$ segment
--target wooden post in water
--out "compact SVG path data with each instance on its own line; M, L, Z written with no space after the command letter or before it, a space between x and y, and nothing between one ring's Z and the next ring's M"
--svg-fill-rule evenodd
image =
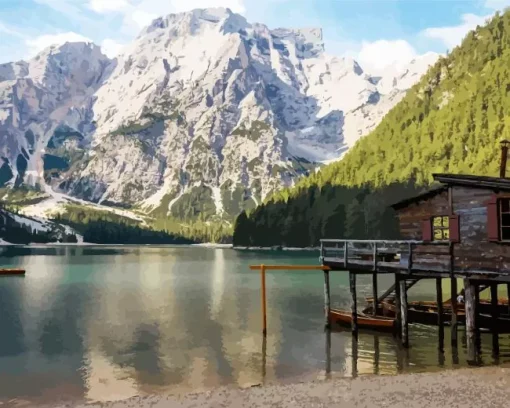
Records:
M396 332L398 337L401 338L402 330L401 331L402 325L401 300L401 295L400 278L399 274L395 273L395 296L396 318Z
M377 267L377 243L374 243L373 254L373 273L372 277L373 293L373 315L375 316L377 315L378 303L378 288Z
M262 290L261 297L262 308L263 322L263 335L266 336L267 334L267 326L266 305L266 290L265 269L265 265L261 265L260 267L261 275L261 286Z
M439 334L438 332L439 338L439 348L441 352L444 347L444 328L443 295L442 282L442 278L436 278L436 291L438 310L438 322Z
M324 270L324 301L325 325L328 330L331 326L330 317L330 287L329 272L328 270Z
M475 301L476 303L475 295L476 287L471 282L468 278L464 278L465 302L466 328L466 335L468 354L468 363L476 363L476 336Z
M329 330L326 330L326 366L325 370L326 372L326 376L329 376L331 372L331 330L327 329Z
M510 283L507 283L507 293L508 309L508 313L510 316Z
M400 295L401 299L400 302L401 312L402 344L405 348L409 347L408 326L408 312L407 291L406 282L405 278L400 280Z
M490 287L491 295L491 304L492 326L492 336L493 356L499 356L499 344L498 321L499 314L498 301L498 283L492 283Z
M357 312L357 306L356 283L356 276L353 271L349 271L350 290L351 294L351 310L352 314L351 327L352 333L356 338L358 335Z
M458 324L457 313L458 309L457 302L457 290L458 292L457 284L457 280L455 277L451 277L451 305L452 309L451 324L451 344L453 348L458 348Z

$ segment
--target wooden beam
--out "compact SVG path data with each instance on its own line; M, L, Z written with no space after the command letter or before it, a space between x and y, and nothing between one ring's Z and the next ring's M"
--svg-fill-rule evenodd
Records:
M401 318L402 340L402 345L407 348L409 345L408 321L408 307L407 294L406 279L401 279L399 285L400 283L400 298Z
M351 311L352 315L351 326L352 333L356 338L358 335L357 312L357 307L356 284L356 276L353 271L349 271L350 290L351 294Z
M397 274L395 274L395 295L396 317L396 332L399 338L400 336L401 338L402 330L402 323L401 302L401 289L399 279L400 281L400 276Z
M373 300L373 315L375 316L377 315L378 303L378 288L377 267L377 243L374 244L373 253L373 263L374 261L373 270L372 280Z
M264 265L265 270L316 270L329 271L332 269L328 266L322 265ZM260 270L263 265L250 265L249 268L251 270Z
M458 320L457 315L458 311L457 302L457 296L458 292L457 283L457 278L452 277L450 278L451 284L451 305L452 309L451 326L451 344L453 348L458 348Z
M439 349L442 351L444 347L444 324L443 297L442 278L436 278L436 292L438 311L437 315L438 317L438 323Z
M465 299L466 330L467 347L468 351L468 363L472 364L476 362L477 358L476 353L476 330L475 295L476 289L474 284L467 278L464 279Z
M265 337L267 334L267 327L266 306L266 283L265 276L266 278L265 270L265 266L261 265L260 269L261 275L261 299L262 307L263 323L262 321L263 327L263 336Z
M498 287L497 283L493 283L495 284L491 284L491 300L492 334L492 341L493 355L498 357L499 353L499 344L498 321L499 314L498 299Z
M328 270L324 270L324 305L325 321L325 325L328 330L331 326L330 317L330 285L329 272Z
M506 285L507 291L508 307L508 313L510 316L510 283L507 283Z

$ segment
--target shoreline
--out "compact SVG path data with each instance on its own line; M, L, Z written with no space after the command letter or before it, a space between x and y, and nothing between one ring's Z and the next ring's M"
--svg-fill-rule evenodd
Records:
M488 402L490 406L505 406L510 396L510 366L492 366L490 367L462 368L423 373L412 373L392 375L372 375L287 384L264 385L245 388L221 387L211 390L171 395L167 394L138 396L118 401L104 402L62 401L37 405L28 404L23 406L36 406L44 408L73 406L77 408L103 408L152 407L156 408L171 407L179 408L232 407L320 407L344 406L349 407L373 407L390 406L394 408L452 407L477 408Z

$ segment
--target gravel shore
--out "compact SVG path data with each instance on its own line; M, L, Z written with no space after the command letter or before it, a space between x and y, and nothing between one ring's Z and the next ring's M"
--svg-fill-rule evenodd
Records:
M306 383L252 387L247 389L221 388L212 391L179 395L164 395L137 397L117 402L86 404L62 404L58 407L97 408L107 408L145 407L158 408L168 407L177 408L227 407L243 408L270 407L304 407L308 408L329 407L360 407L423 408L427 407L470 408L507 407L510 400L510 367L485 367L481 368L450 370L440 372L419 374L405 374L393 376L365 376L352 379L343 379Z

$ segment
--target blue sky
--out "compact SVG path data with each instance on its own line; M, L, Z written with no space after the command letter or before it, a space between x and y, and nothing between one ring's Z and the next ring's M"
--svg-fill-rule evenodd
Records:
M102 46L106 53L112 56L125 44L132 40L144 26L157 16L199 7L227 7L246 16L249 21L265 23L270 27L323 27L326 50L333 54L354 56L364 66L381 69L390 64L406 62L414 56L432 51L442 53L458 44L466 33L498 10L510 5L510 0L295 0L0 0L0 63L29 58L47 46L67 41L90 40Z

